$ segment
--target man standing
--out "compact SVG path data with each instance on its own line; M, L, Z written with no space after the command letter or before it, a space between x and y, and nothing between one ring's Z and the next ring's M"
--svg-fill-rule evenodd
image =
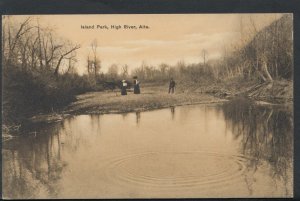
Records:
M174 80L173 79L172 77L169 84L169 93L174 93L175 84L176 84Z

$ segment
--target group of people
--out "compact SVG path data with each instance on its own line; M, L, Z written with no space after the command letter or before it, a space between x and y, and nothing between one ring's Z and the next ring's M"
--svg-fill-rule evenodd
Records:
M134 94L140 94L140 85L139 87L140 82L138 80L136 76L132 78L135 80L133 81L134 87ZM128 82L127 84L126 80L122 80L121 93L121 95L127 95L127 90ZM174 92L176 83L175 82L173 79L174 78L171 78L169 84L169 93L168 91L169 95L171 93L173 94Z
M140 94L140 88L139 84L141 83L137 80L137 77L133 77L134 81L133 80L134 88L134 94ZM126 80L122 80L121 93L121 95L127 95L127 88L128 84L127 84Z

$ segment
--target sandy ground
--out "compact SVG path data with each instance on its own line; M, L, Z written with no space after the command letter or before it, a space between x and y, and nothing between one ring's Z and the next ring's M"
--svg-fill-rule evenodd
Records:
M224 99L220 99L204 93L193 93L183 92L178 90L173 94L168 94L168 88L162 87L151 87L147 87L141 88L141 94L136 95L130 89L127 95L121 96L119 89L114 91L96 92L92 92L83 94L77 96L77 101L73 102L65 111L65 113L74 114L94 114L115 113L119 113L137 111L142 111L168 107L182 105L208 103L213 103L225 101Z
M168 94L168 85L148 85L144 84L141 88L141 94L135 95L131 88L126 96L122 96L119 89L113 91L91 92L79 95L76 98L77 100L68 106L62 111L57 113L36 115L30 119L30 121L37 122L49 122L60 121L69 115L92 114L124 113L129 112L151 110L181 105L200 104L206 104L222 102L240 94L247 96L257 101L264 101L268 104L274 103L279 104L293 103L292 84L284 82L283 84L276 81L272 86L269 84L260 84L253 87L250 83L248 87L242 86L241 85L238 91L227 89L232 89L232 87L221 85L216 87L212 85L206 86L187 85L179 84L180 88L176 89L174 94ZM277 99L284 96L284 99ZM248 90L248 93L242 92ZM221 97L226 97L226 99L222 99Z

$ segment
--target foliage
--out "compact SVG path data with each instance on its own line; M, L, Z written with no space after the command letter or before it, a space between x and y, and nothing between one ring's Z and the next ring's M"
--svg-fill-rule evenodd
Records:
M51 111L62 107L74 100L76 94L82 93L93 89L94 83L90 80L88 76L80 76L74 73L73 64L76 60L76 50L80 47L77 45L72 45L69 41L62 39L57 36L48 28L41 27L39 23L35 24L32 18L28 18L19 24L8 17L4 20L3 29L2 46L3 50L2 55L3 61L2 65L3 79L3 115L4 123L11 123L19 121L29 116L38 112ZM67 69L63 72L61 69Z
M141 66L133 71L132 74L137 76L142 80L152 82L156 82L169 80L171 77L185 82L202 83L208 83L224 81L235 77L239 77L243 80L254 80L258 82L266 82L273 81L273 79L284 79L291 80L293 76L293 23L292 16L287 14L282 17L260 31L258 32L254 22L252 22L253 36L249 33L250 40L242 40L250 42L237 46L237 45L224 50L223 58L216 60L209 60L205 63L206 50L202 51L204 63L186 64L182 61L173 66L166 64L162 64L157 67L147 65L143 62Z

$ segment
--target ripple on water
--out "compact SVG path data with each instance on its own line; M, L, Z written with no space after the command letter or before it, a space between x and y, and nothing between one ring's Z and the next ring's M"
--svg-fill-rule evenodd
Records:
M112 182L117 182L118 184L131 185L139 187L169 188L198 187L210 187L210 188L219 184L222 185L234 182L235 179L240 179L245 169L245 161L247 160L244 156L230 155L208 152L148 152L146 153L128 155L114 160L105 167L107 178Z

